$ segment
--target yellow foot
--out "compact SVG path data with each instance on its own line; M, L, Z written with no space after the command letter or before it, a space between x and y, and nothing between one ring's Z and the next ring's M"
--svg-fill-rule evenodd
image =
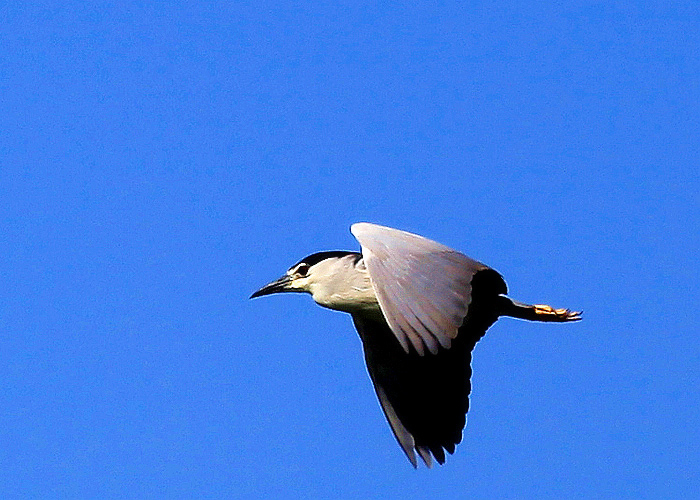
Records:
M568 309L555 309L548 305L537 304L533 306L537 315L549 316L548 321L576 321L581 320L581 312L572 311Z

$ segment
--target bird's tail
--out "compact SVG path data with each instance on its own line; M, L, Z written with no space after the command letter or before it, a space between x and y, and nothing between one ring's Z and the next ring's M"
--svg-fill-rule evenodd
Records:
M554 322L561 322L578 321L582 319L582 311L572 311L568 309L556 309L548 305L536 304L538 305L531 305L519 302L503 295L499 295L499 315L512 317L531 321Z

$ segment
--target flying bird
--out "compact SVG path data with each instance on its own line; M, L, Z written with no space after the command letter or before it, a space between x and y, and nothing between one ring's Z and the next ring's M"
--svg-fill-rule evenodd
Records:
M502 315L531 321L566 322L581 320L581 313L549 306L524 304L508 297L505 281L497 271L453 249L415 234L368 223L358 223L351 226L351 231L361 245L361 252L333 251L315 253L294 264L283 276L252 294L251 298L282 292L310 293L315 302L324 307L350 313L362 342L368 371L383 411L399 444L414 467L418 465L416 452L430 468L434 459L443 465L446 451L451 455L462 438L471 389L471 352L490 326Z

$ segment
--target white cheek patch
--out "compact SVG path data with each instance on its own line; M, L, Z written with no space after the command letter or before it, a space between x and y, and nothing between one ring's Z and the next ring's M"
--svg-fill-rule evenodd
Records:
M290 288L293 289L307 291L309 290L309 283L308 278L304 277L300 277L300 278L293 279L290 283Z

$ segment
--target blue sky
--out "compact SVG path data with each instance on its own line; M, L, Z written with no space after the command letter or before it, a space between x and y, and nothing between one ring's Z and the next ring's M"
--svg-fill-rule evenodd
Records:
M433 2L411 7L397 2L220 2L96 3L46 1L3 6L0 36L0 391L0 497L5 498L685 498L700 491L700 344L698 340L700 135L700 12L694 2ZM369 221L417 232L458 249L502 272L515 299L584 310L584 321L571 325L534 324L501 319L474 350L471 408L462 443L442 468L413 470L396 443L375 398L350 317L316 307L307 296L287 295L249 301L248 295L306 255L320 250L359 249L348 228L356 221Z

